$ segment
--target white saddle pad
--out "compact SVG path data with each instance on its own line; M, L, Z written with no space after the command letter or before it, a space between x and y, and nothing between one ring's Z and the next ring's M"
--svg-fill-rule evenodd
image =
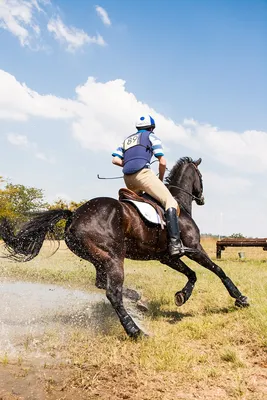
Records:
M124 199L123 201L132 202L139 211L144 218L150 222L154 223L155 224L161 224L160 217L154 207L147 203L141 202L136 201L128 199ZM163 224L166 225L165 221L163 221Z

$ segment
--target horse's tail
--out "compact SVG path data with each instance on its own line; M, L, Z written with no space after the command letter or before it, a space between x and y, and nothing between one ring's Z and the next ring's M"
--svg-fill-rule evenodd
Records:
M8 257L14 260L24 262L29 261L38 255L46 236L48 233L54 236L55 230L54 232L55 224L62 219L69 219L72 215L72 211L59 209L57 210L52 210L39 213L31 220L23 225L17 234L15 234L11 223L7 219L3 219L0 225L0 235L4 241L7 249L9 253Z

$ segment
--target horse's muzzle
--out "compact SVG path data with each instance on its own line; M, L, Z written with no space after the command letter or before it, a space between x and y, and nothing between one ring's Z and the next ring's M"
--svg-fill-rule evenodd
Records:
M196 199L196 203L199 205L204 205L205 204L205 200L204 196L199 197L201 198Z

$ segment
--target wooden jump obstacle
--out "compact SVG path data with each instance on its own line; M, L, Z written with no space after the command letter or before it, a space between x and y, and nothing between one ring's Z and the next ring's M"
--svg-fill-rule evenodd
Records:
M221 259L221 252L227 247L261 247L264 249L263 250L267 251L267 238L257 238L253 239L241 238L225 238L227 239L223 239L216 242L216 255L217 259Z

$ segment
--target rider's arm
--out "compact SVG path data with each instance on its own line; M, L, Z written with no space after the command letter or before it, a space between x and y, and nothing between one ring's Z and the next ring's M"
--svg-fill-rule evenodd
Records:
M159 178L162 182L163 181L166 168L166 160L164 156L159 156L157 157L159 161Z
M112 153L113 158L112 161L113 164L118 166L123 167L124 151L123 147L121 146L117 148L115 152Z
M162 145L161 140L153 133L151 133L149 137L152 147L152 151L154 155L159 161L159 178L162 182L163 181L166 168L166 159L165 159Z
M112 162L113 164L118 166L123 167L123 159L119 158L118 156L114 156L112 160Z

